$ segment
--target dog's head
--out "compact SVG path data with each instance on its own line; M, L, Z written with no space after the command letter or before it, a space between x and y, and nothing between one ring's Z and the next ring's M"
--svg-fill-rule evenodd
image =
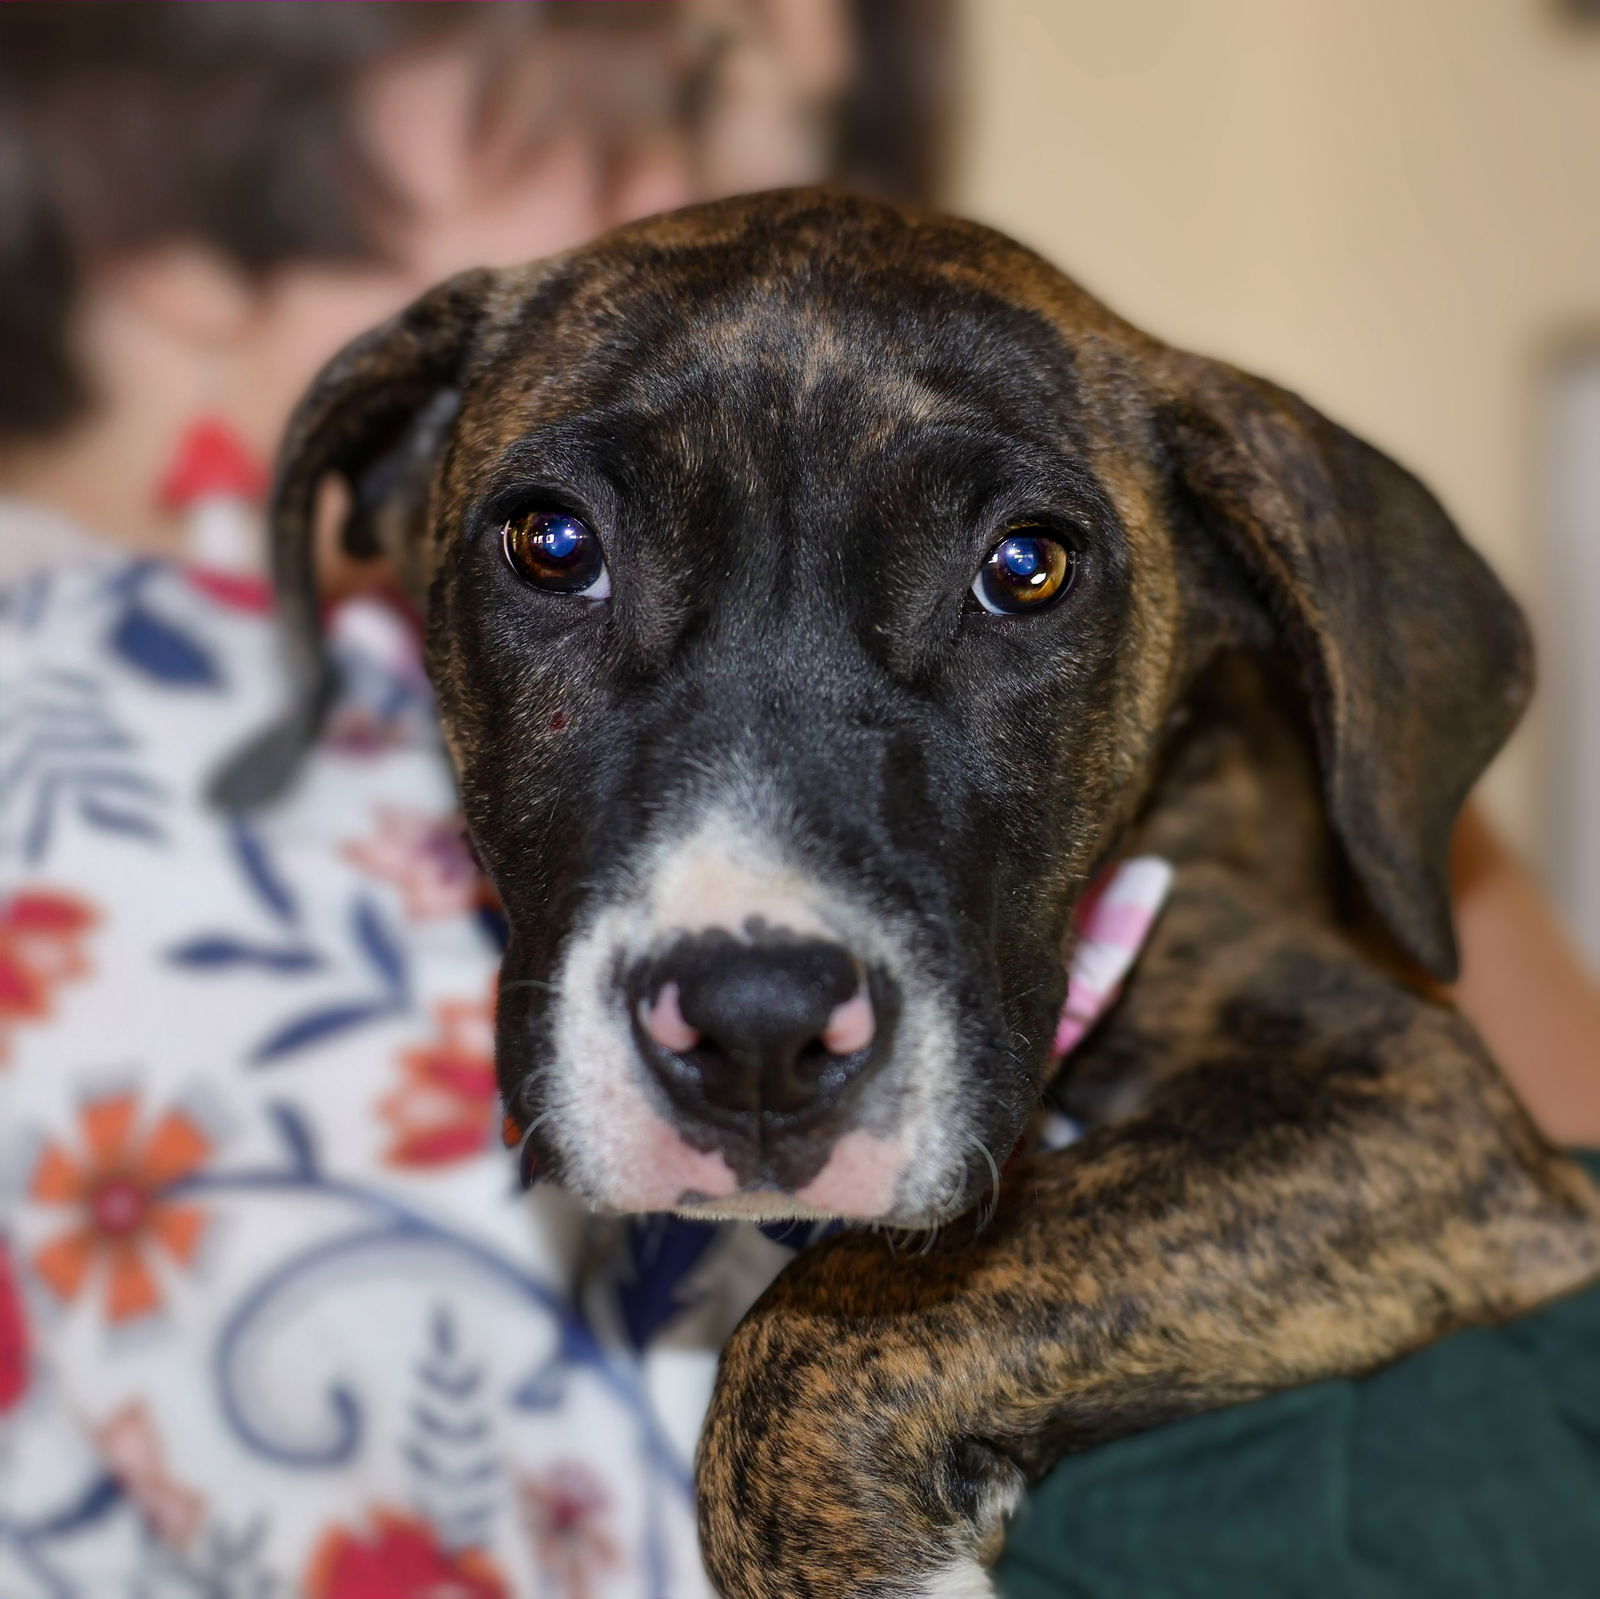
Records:
M1441 977L1454 966L1444 858L1464 792L1514 722L1526 689L1526 644L1516 611L1425 490L1393 463L1277 388L1145 337L1029 252L984 228L841 197L799 192L740 199L648 221L544 264L453 279L331 361L291 424L274 513L280 586L304 666L305 703L228 774L226 797L249 802L279 784L326 701L310 566L312 494L331 470L356 486L356 535L385 544L427 612L428 657L472 835L510 918L499 1013L500 1083L550 1169L597 1204L708 1215L838 1215L932 1223L971 1204L1037 1104L1063 988L1062 953L1074 901L1139 807L1169 720L1207 657L1229 644L1277 651L1296 673L1323 767L1328 814L1361 886L1403 950Z

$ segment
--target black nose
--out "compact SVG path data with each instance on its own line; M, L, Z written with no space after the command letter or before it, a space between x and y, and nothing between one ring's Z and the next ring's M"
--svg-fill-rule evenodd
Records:
M846 949L832 942L768 931L750 940L715 931L683 938L661 956L639 967L628 984L636 1037L644 1057L678 1109L716 1122L799 1115L834 1107L879 1055L883 1018L873 1012L870 1039L861 1047L835 1054L824 1038L838 1009L859 994L872 1001L867 978ZM664 1006L673 1015L670 1024L652 1023L652 1008ZM661 1040L684 1024L689 1029L669 1047Z

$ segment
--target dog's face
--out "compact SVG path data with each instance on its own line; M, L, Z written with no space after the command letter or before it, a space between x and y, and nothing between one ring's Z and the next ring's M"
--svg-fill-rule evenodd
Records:
M499 1067L505 1099L552 1173L600 1205L721 1216L840 1215L922 1225L959 1213L990 1183L1037 1102L1063 987L1062 954L1074 900L1135 812L1184 684L1218 645L1287 643L1306 682L1336 822L1378 842L1346 841L1371 896L1423 963L1449 965L1433 906L1441 860L1436 760L1424 795L1381 746L1396 728L1422 739L1434 702L1376 725L1360 698L1367 673L1460 670L1450 644L1401 660L1382 611L1432 603L1393 529L1414 526L1424 569L1445 536L1474 621L1498 593L1409 478L1287 397L1149 341L1025 251L988 231L825 195L779 195L728 203L636 226L551 264L455 281L331 365L291 434L279 518L296 550L314 478L334 466L357 479L405 428L431 487L424 515L388 518L396 556L427 600L429 662L474 841L503 898L511 931L500 988ZM1479 760L1504 718L1478 716L1457 764ZM404 450L373 473L391 500Z
M1111 460L1115 374L1087 370L1052 326L977 285L848 246L831 259L804 233L774 244L742 240L680 248L641 270L632 250L580 256L545 293L565 302L501 355L503 373L465 399L444 489L451 529L431 601L433 662L473 837L505 901L512 937L500 990L503 1088L557 1172L591 1198L620 1208L932 1218L964 1203L1007 1155L1035 1098L1061 996L1064 917L1147 751L1171 666L1170 551L1140 496L1095 468Z

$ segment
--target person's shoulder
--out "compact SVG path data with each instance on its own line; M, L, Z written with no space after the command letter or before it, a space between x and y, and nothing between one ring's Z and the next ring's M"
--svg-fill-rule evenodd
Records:
M79 645L99 632L96 626L114 610L120 582L135 563L100 546L86 545L82 553L64 553L64 558L38 563L0 575L0 679L8 679L23 671L38 670L60 654L69 642ZM77 648L67 648L68 655L81 653Z
M0 583L0 657L10 666L76 657L83 668L142 671L155 683L185 680L198 670L199 632L266 633L266 606L232 607L222 603L186 569L166 561L131 556L90 542L81 554L39 565Z
M48 507L11 495L0 495L0 589L115 555L107 546L68 517Z

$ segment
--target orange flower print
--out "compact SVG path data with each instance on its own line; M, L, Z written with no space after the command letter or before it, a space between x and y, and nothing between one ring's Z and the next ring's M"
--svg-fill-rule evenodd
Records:
M372 1514L372 1529L365 1537L340 1527L327 1532L314 1552L304 1587L305 1599L509 1599L509 1588L492 1562L477 1550L451 1551L442 1546L438 1534L426 1520L377 1508Z
M394 1138L384 1157L388 1164L403 1167L434 1167L469 1158L490 1147L494 1137L497 1088L494 1065L494 1001L444 1001L435 1008L439 1037L431 1044L401 1053L402 1084L378 1104L379 1113L391 1127Z
M0 1065L5 1063L9 1055L8 1035L16 1025L46 1020L51 1012L52 989L62 982L85 975L90 970L82 949L87 934L99 918L87 903L64 893L37 889L20 891L0 900Z
M141 1141L134 1137L139 1104L132 1093L94 1099L83 1107L79 1121L85 1152L76 1160L54 1142L46 1147L34 1169L29 1194L38 1204L65 1207L74 1213L73 1225L33 1253L32 1267L61 1301L75 1301L95 1267L104 1267L106 1317L113 1323L126 1322L160 1309L161 1291L147 1254L155 1246L182 1265L193 1262L207 1221L201 1208L165 1197L168 1186L194 1172L209 1156L211 1144L189 1116L169 1110Z

